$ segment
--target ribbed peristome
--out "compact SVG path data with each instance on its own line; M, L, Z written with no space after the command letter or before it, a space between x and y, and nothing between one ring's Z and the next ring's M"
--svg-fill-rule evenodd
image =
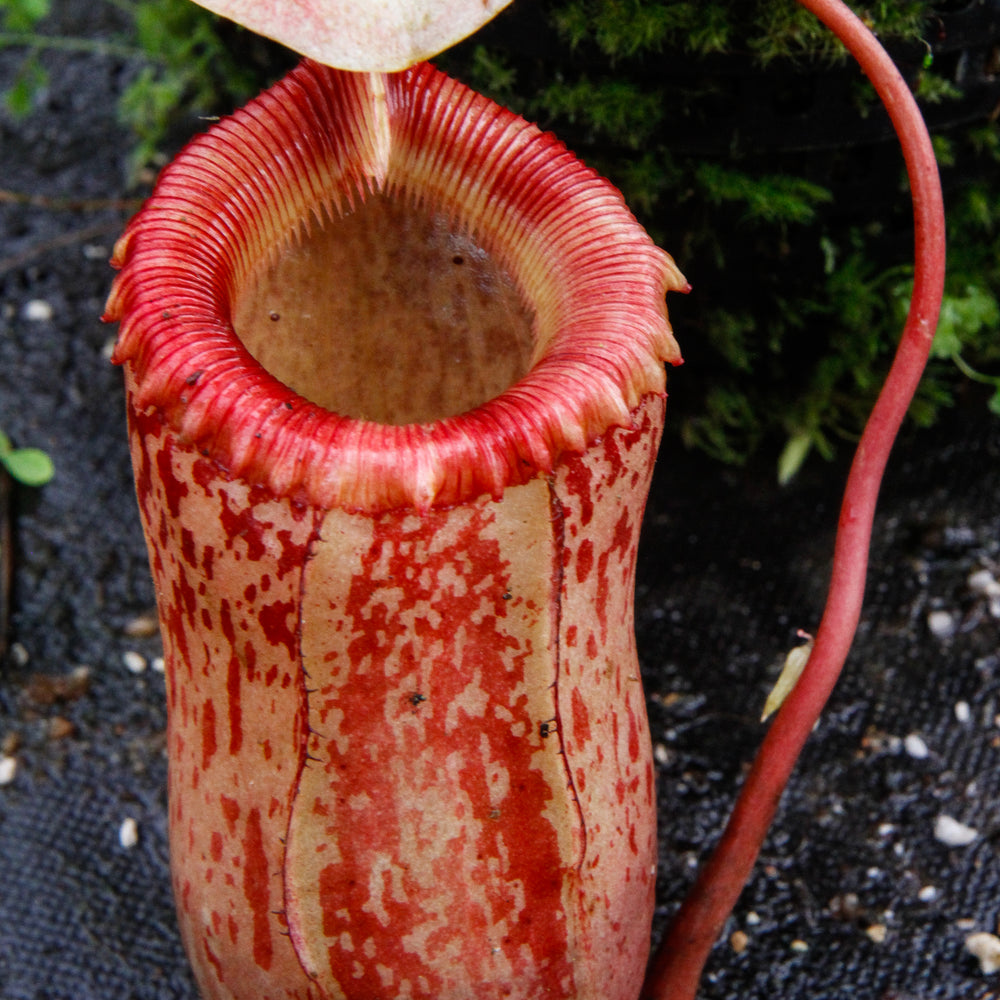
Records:
M664 364L681 360L666 317L665 292L687 288L671 258L654 245L629 212L616 189L574 158L555 138L425 64L397 74L353 74L305 62L276 86L196 140L165 170L153 195L115 247L114 262L119 268L105 316L121 322L115 360L129 365L136 388L135 406L158 409L172 429L237 476L320 507L369 511L455 504L549 472L562 452L579 452L613 426L627 426L643 396L665 392ZM299 395L257 363L233 329L235 303L254 273L314 227L330 225L374 196L437 215L483 247L511 277L533 318L531 359L525 374L496 396L463 413L421 423L380 423L334 412Z

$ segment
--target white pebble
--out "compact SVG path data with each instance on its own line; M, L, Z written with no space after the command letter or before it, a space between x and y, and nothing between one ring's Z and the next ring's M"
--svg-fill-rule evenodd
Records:
M919 900L923 902L930 902L937 898L938 892L937 888L932 885L926 885L921 887L917 895Z
M0 757L0 785L10 784L15 778L17 767L17 759L11 756L4 755Z
M135 651L126 651L122 657L123 662L126 668L133 674L141 674L147 669L147 661L141 654Z
M165 664L164 657L160 656L156 656L151 663L152 669L156 672L161 673L165 673Z
M989 570L985 569L980 569L975 571L968 577L967 582L968 587L974 592L979 593L987 593L996 588L1000 588L1000 586Z
M949 846L961 847L970 845L979 835L978 830L960 822L952 817L942 814L935 819L934 835L937 840Z
M905 737L904 742L904 747L907 754L914 759L922 760L928 758L930 753L926 743L920 735L913 733Z
M1000 969L1000 939L995 935L985 932L977 932L968 936L965 941L965 949L978 960L982 972L987 975L994 973Z
M957 721L963 724L968 723L971 719L971 708L968 702L963 700L956 703L954 707L954 714Z
M993 617L1000 617L1000 583L988 569L981 569L968 576L967 584L971 591L988 599L990 612Z
M929 630L934 637L943 640L954 636L958 627L957 616L945 610L935 610L928 615L927 622Z
M22 317L26 320L33 322L44 322L52 319L54 311L50 303L41 299L34 299L28 301L24 306L22 310Z
M134 818L129 817L123 820L119 828L118 836L121 847L128 849L134 847L138 842L138 825Z
M790 946L791 950L797 953L804 953L808 951L809 947L808 943L801 939L796 939L791 942Z

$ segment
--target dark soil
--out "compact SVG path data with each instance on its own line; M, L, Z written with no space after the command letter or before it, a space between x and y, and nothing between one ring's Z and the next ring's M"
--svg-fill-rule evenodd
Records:
M46 448L55 460L57 477L41 490L16 489L13 500L14 573L8 645L0 675L0 744L17 771L0 789L0 999L9 1000L194 1000L196 994L177 935L172 907L166 834L163 678L152 666L160 645L144 623L154 601L126 451L121 375L107 360L112 330L98 321L111 276L107 258L128 214L125 163L128 143L115 124L114 103L131 67L100 55L50 55L51 84L26 121L0 116L0 188L35 199L0 202L0 427L18 444ZM980 399L969 399L935 432L906 431L890 469L878 526L864 623L845 675L806 752L754 876L713 956L701 994L707 1000L986 1000L1000 993L963 946L971 931L995 931L1000 913L1000 608L969 582L977 570L1000 580L1000 422L990 420ZM843 464L810 466L792 488L777 490L771 467L724 471L667 445L648 510L637 597L637 624L659 772L661 811L660 923L673 909L720 830L745 766L761 739L760 708L798 628L815 628L822 607ZM935 838L935 819L944 813L978 831L968 846L948 846ZM10 84L21 54L0 50L0 90ZM118 834L127 817L137 821L138 844L122 847ZM124 654L139 654L150 666L133 673ZM58 199L100 201L70 211ZM100 32L96 18L69 30ZM698 378L681 368L675 380Z

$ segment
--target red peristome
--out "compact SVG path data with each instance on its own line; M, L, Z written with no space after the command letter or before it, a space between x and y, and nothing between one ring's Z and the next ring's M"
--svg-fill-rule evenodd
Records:
M613 187L577 161L556 139L425 65L392 76L341 73L306 62L271 90L191 144L163 174L155 192L116 247L115 262L120 268L105 315L121 322L116 358L135 371L138 404L160 408L175 431L238 475L265 484L277 495L303 495L318 506L377 511L399 506L446 506L517 484L551 468L563 450L579 450L611 426L622 425L644 395L664 390L663 363L680 361L662 303L665 291L687 288L671 259L648 240ZM507 271L533 315L531 363L515 382L469 411L421 422L419 431L337 414L302 397L262 369L232 329L241 289L314 225L353 212L375 192L445 220L476 241ZM234 420L230 414L251 390L259 405Z

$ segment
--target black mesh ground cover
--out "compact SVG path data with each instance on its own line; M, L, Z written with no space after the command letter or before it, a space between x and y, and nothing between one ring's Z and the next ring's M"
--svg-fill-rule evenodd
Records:
M153 603L126 452L120 375L105 359L110 330L97 321L110 276L105 260L126 213L113 207L72 213L7 201L0 208L0 426L18 443L45 446L57 461L58 477L39 492L19 491L15 499L16 566L10 644L0 675L0 742L18 764L13 781L0 787L0 1000L193 1000L196 994L176 935L166 856L163 675L129 670L124 654L138 653L151 665L160 648L155 636L128 634ZM806 752L754 877L711 961L701 995L707 999L987 1000L1000 994L962 945L970 930L995 930L999 914L1000 620L968 581L977 570L1000 577L1000 425L972 398L937 432L907 433L892 463L878 525L865 619L845 677ZM743 769L762 736L758 710L797 629L816 626L824 594L842 466L811 467L790 489L776 490L769 467L729 472L668 449L658 467L644 534L637 597L637 628L659 770L661 862L657 932L719 832ZM119 198L124 188L123 145L111 110L126 68L105 58L60 56L41 111L22 123L0 118L0 187L48 197ZM934 838L934 821L942 812L971 825L979 834L966 848L947 847ZM950 614L954 635L935 637L928 625L935 612ZM16 71L17 55L0 51L0 88ZM130 849L119 842L122 822L135 819L139 841Z

